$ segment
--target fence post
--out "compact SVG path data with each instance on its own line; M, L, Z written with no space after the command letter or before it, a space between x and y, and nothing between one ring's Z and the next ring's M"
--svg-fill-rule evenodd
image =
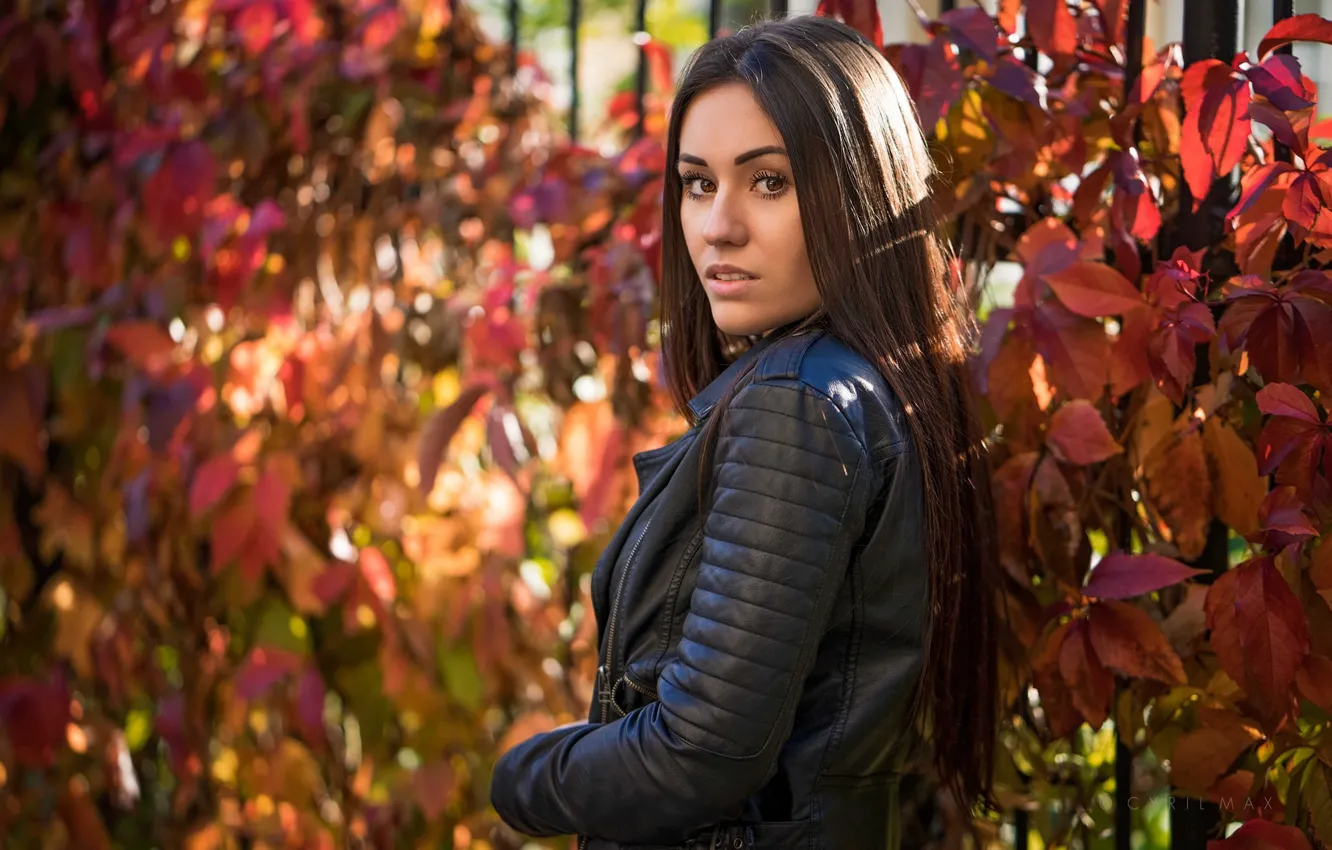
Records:
M770 17L774 19L783 19L787 17L789 12L787 0L770 0L769 9Z
M580 41L579 36L581 20L581 0L569 0L570 58L570 69L571 95L569 121L569 135L571 144L577 144L579 131L579 109L580 105L579 86L579 63Z
M1293 0L1274 0L1273 7L1273 18L1272 22L1274 25L1293 16L1294 12L1293 5ZM1288 162L1292 162L1292 155L1290 149L1279 141L1274 140L1274 153L1277 160ZM1289 55L1293 53L1292 45L1288 44L1278 48L1276 52Z
M720 28L723 11L723 0L710 0L709 7L709 40L715 37Z
M1124 740L1120 724L1122 718L1115 712L1115 749L1114 842L1115 850L1130 850L1132 845L1133 815L1135 808L1130 804L1133 796L1133 750ZM1125 56L1124 103L1128 108L1132 90L1141 76L1143 64L1143 44L1145 36L1146 0L1131 0L1128 9L1127 24L1124 32ZM1118 546L1125 551L1131 551L1131 525L1126 521L1120 521ZM1126 415L1129 398L1127 394L1121 399L1120 416ZM1119 688L1116 688L1114 706L1117 710ZM1152 268L1149 261L1142 264L1141 268ZM1118 30L1119 21L1115 21L1111 28ZM1142 92L1143 99L1149 96L1149 92Z
M637 5L635 41L639 46L639 62L637 71L635 92L636 120L634 135L635 142L643 137L645 122L645 109L644 105L648 71L647 64L647 47L648 39L646 19L647 0L638 0Z
M519 44L520 4L519 0L509 0L508 7L509 44L510 51L509 62L509 72L511 77L516 75L517 69Z

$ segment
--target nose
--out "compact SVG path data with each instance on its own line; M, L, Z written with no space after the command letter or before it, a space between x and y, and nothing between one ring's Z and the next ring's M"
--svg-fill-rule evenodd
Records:
M725 244L742 245L747 241L747 229L742 208L743 198L736 192L720 188L714 195L707 215L702 234L706 242L712 246Z

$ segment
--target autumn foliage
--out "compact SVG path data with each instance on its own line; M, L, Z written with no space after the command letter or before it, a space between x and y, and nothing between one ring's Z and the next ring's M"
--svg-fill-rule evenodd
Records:
M1325 125L1315 121L1318 93L1284 46L1296 39L1332 42L1332 23L1306 14L1276 25L1256 53L1180 66L1177 46L1145 51L1142 69L1124 67L1127 2L1025 3L1028 36L1015 38L1018 3L1002 3L995 18L978 9L958 9L924 24L930 43L889 47L934 135L945 178L939 190L969 281L980 284L998 270L1018 280L1010 302L985 304L983 343L973 372L988 401L1004 563L1009 585L1010 765L1004 770L1009 805L1041 808L1060 800L1045 841L1088 840L1109 830L1113 753L1079 730L1113 729L1139 766L1134 799L1198 796L1221 804L1224 819L1251 821L1215 847L1304 847L1332 841L1332 737L1332 547L1320 536L1332 526L1332 430L1326 412L1332 385L1332 285Z
M587 574L635 493L630 456L680 432L659 376L654 322L668 53L654 41L644 138L613 158L561 141L550 125L543 73L522 55L517 71L448 0L191 0L187 2L26 0L0 17L0 648L0 843L17 847L518 847L487 806L489 764L511 742L586 714L596 659ZM1243 827L1216 847L1308 847L1332 840L1332 546L1321 537L1332 527L1332 272L1332 129L1316 121L1316 88L1282 46L1295 38L1332 43L1332 23L1304 15L1275 27L1255 55L1179 66L1177 50L1163 49L1126 74L1123 0L1031 0L1022 38L1014 1L994 15L966 7L923 22L927 41L884 48L908 81L945 175L937 191L985 325L973 369L991 431L1010 628L1004 641L1009 724L999 779L1005 805L1042 811L1046 844L1109 829L1107 740L1118 734L1138 764L1134 795L1191 795L1216 801ZM827 0L823 8L881 39L872 3ZM610 103L607 132L633 127L635 102L623 94ZM1011 299L984 297L985 283L1006 272L1018 282Z

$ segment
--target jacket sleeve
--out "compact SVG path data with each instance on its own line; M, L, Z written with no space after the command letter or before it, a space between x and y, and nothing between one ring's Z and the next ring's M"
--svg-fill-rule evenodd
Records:
M772 777L779 752L791 732L796 707L845 574L851 548L860 534L877 472L846 417L830 399L805 384L785 381L753 384L743 389L726 409L713 458L715 491L706 517L697 577L676 660L664 669L657 684L658 700L610 723L560 729L531 738L502 755L492 778L492 803L501 817L518 831L537 836L581 833L626 843L675 843L734 815L740 803Z

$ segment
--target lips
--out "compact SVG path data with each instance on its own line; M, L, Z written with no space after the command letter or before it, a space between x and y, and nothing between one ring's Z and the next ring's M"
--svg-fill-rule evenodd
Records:
M759 276L746 269L729 264L714 263L706 267L704 271L704 278L714 280L720 275L740 274L745 275L751 278L756 278Z

